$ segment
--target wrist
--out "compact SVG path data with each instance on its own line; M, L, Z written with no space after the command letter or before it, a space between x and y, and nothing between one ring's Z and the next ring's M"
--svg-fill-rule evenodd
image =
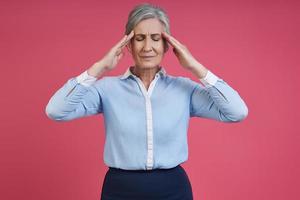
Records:
M207 74L208 73L208 69L203 66L202 64L198 63L192 67L191 70L194 75L199 79L203 79Z
M87 73L91 76L97 77L97 78L101 76L106 70L107 72L107 68L100 62L97 62L93 64L87 71Z

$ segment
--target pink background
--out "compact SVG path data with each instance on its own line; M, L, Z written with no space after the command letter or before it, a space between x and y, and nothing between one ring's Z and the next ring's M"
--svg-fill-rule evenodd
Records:
M248 105L249 111L248 119L240 123L230 124L199 118L191 118L189 133L189 160L182 165L186 170L193 186L194 200L300 200L299 124L299 85L300 4L295 0L263 0L249 1L233 0L186 1L148 1L158 4L166 9L170 17L172 35L188 47L194 56L201 63L236 89ZM70 78L78 75L102 57L123 35L128 13L140 1L72 1L32 1L1 1L0 6L0 62L1 70L0 157L0 198L7 200L83 200L93 200L100 199L102 184L107 168L103 162L104 127L102 115L87 117L68 122L59 123L49 120L45 114L45 107L53 93ZM162 64L169 74L186 76L196 80L192 74L181 67L173 53L169 50ZM127 52L116 69L106 75L122 75L133 60Z

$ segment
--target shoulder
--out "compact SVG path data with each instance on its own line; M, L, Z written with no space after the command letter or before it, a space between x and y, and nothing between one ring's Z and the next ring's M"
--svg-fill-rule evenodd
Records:
M93 86L97 87L95 88L104 87L108 87L106 86L111 85L117 83L119 79L118 76L105 76L103 77L102 77L95 82Z
M95 90L99 93L101 94L105 94L107 90L108 91L109 91L113 88L115 88L118 78L113 76L104 76L100 78L92 85L91 85L89 89L91 90Z
M201 86L200 82L201 81L197 82L188 77L182 76L172 76L172 78L178 85L179 86L190 89L194 89L195 87L200 85Z

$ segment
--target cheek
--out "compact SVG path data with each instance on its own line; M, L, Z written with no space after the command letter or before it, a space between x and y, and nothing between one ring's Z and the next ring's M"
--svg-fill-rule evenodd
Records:
M164 52L164 46L163 42L159 42L157 46L157 49L160 55L161 54Z
M132 48L132 53L133 57L137 57L139 51L140 51L136 45L133 45Z
M134 56L137 56L140 51L142 50L142 46L138 44L134 44L136 45L133 45L132 51L133 49Z
M134 39L133 39L132 43L131 43L133 47L133 48L138 49L139 49L143 46L143 42L137 41Z

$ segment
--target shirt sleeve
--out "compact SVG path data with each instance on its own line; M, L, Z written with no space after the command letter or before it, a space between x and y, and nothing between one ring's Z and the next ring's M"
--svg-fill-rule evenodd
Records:
M83 72L83 73L76 77L77 82L87 87L93 84L97 81L97 78L88 74L87 71L87 70Z
M86 116L94 115L103 112L102 95L99 87L96 88L92 79L87 80L83 77L87 75L82 74L77 77L70 78L62 87L58 89L50 99L46 107L45 111L48 117L53 120L58 121L67 121ZM100 82L103 80L99 80L99 84Z
M247 106L244 101L237 92L224 81L214 74L208 70L207 76L199 80L205 85L203 86L198 83L194 82L194 88L191 95L190 108L190 117L200 117L213 119L224 122L237 122L241 121L246 118L248 114L248 110Z
M208 86L215 85L215 84L219 78L210 71L208 69L208 71L205 77L199 80L206 86Z

